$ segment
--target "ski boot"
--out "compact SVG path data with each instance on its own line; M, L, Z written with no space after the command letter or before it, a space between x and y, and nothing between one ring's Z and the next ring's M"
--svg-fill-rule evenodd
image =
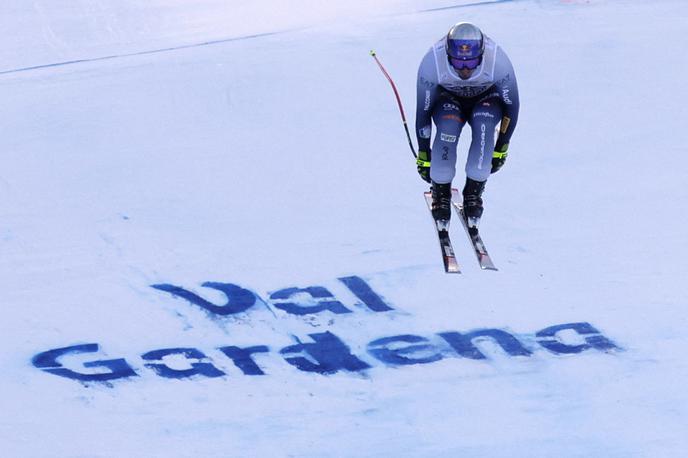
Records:
M485 186L485 181L481 182L466 178L466 183L462 193L463 195L463 211L467 226L471 235L477 234L480 220L483 213L483 202L481 197Z
M432 193L432 217L438 222L438 226L444 229L448 228L451 215L451 183L442 184L436 183L433 180L431 189Z

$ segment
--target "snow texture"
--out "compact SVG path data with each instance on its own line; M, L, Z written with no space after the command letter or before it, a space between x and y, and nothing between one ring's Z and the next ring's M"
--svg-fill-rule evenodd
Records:
M688 65L684 50L688 5L683 1L581 0L336 2L263 0L252 2L157 0L4 0L0 9L0 114L3 124L0 176L1 390L0 447L1 457L353 457L683 457L688 455L688 341L687 298L688 168L682 139L688 88L679 78ZM373 48L395 80L407 110L414 105L416 68L429 46L460 19L476 23L508 51L520 80L521 114L506 166L487 183L482 233L499 272L481 272L458 222L451 229L462 275L444 274L436 239L391 89L368 53ZM456 186L462 186L467 135L463 135Z

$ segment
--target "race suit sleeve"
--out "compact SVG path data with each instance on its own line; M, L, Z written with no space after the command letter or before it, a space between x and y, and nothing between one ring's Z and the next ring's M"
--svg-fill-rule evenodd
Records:
M519 105L519 96L517 82L513 67L508 57L500 48L498 54L498 66L495 73L499 75L497 80L496 87L500 94L504 109L499 135L497 139L495 149L501 151L504 145L509 143L518 121Z
M436 71L433 53L431 49L424 57L418 69L417 87L416 121L415 126L419 152L420 151L430 152L430 142L432 130L432 110L438 96L437 71Z

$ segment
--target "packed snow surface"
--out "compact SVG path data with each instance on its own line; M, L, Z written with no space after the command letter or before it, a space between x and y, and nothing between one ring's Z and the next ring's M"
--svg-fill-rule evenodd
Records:
M678 0L351 1L339 2L262 0L251 2L157 0L4 0L0 9L0 112L3 125L0 147L1 394L0 447L1 457L350 457L683 457L688 455L688 322L687 163L684 131L688 87L680 79L688 64L685 51L688 4ZM450 228L462 275L446 275L418 178L391 88L368 53L373 48L396 82L412 127L417 65L427 49L457 21L473 21L504 48L515 65L521 96L521 114L505 167L488 181L481 232L499 272L481 271L458 221ZM456 187L462 187L467 138L461 138Z

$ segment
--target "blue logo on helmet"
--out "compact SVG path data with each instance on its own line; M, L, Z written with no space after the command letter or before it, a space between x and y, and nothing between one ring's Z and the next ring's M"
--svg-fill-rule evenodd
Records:
M447 40L447 52L450 57L461 59L474 59L480 57L483 53L483 48L482 41L478 40L453 40Z

